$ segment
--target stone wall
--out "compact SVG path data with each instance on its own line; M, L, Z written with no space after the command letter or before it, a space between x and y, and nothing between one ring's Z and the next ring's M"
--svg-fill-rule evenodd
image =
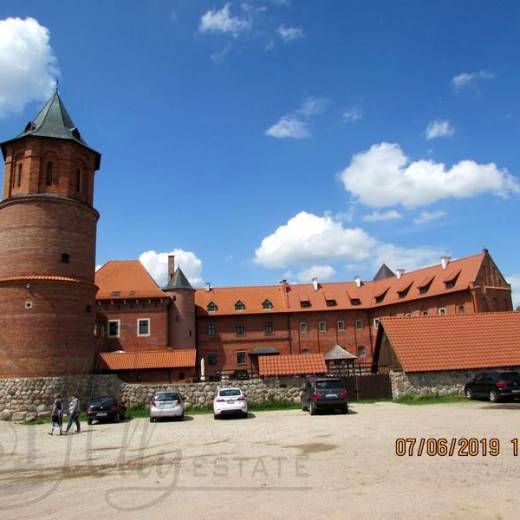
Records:
M482 372L483 369L471 370L446 371L432 372L409 373L398 371L391 371L390 375L392 390L392 395L394 399L407 395L420 396L436 396L463 395L464 389L464 385L476 375ZM519 370L518 367L513 370Z
M186 408L210 405L218 388L224 386L239 386L246 395L249 404L258 404L274 401L288 401L299 402L300 390L303 379L293 378L285 382L276 378L264 380L254 379L243 381L234 381L168 385L164 384L151 385L125 383L114 375L91 375L89 376L79 376L35 378L0 379L0 419L4 420L27 421L39 416L48 416L55 395L59 394L66 400L74 393L78 393L83 409L93 397L104 395L112 395L123 401L129 407L148 406L155 391L166 390L175 386L185 398Z

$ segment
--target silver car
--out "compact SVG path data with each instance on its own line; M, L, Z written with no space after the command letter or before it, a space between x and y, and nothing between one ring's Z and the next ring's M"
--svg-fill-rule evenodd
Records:
M150 407L150 422L155 422L159 419L164 418L177 418L182 421L184 414L184 405L182 397L177 390L170 390L168 391L161 391L155 393L152 399Z

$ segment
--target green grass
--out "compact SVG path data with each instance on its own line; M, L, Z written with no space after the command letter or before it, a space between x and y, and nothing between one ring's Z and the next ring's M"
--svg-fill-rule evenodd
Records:
M459 404L464 402L468 402L466 398L462 396L423 396L407 395L399 398L392 401L399 404L412 405L444 404L450 403L455 404Z

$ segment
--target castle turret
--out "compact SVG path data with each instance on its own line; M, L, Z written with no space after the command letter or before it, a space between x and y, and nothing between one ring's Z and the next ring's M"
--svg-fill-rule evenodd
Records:
M94 175L100 165L100 154L88 146L70 117L56 91L34 120L30 121L17 137L1 144L5 165L3 196L0 208L0 377L41 376L88 373L93 368L95 344L94 332L96 287L94 283L96 230L99 214L93 207Z
M162 290L169 295L172 301L169 308L168 327L168 343L171 347L184 349L195 348L195 306L194 299L195 291L182 271L180 267L175 269L174 255L168 256L168 285Z

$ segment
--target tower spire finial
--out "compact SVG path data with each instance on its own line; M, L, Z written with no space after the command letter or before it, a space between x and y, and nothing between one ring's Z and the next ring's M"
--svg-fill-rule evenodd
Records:
M55 94L58 94L59 90L59 80L60 79L56 78L55 83Z

